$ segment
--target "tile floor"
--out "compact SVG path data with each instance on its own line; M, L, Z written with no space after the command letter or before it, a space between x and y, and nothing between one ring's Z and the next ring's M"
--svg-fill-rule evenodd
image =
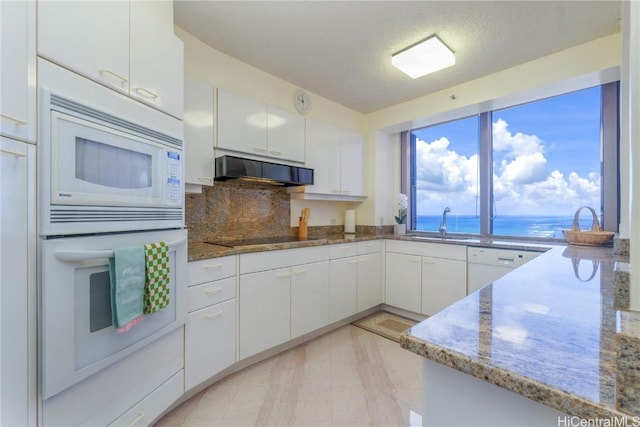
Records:
M176 408L156 423L156 427L201 426L397 426L421 425L421 404L422 358L400 347L397 343L351 325L346 325L320 337L228 376Z

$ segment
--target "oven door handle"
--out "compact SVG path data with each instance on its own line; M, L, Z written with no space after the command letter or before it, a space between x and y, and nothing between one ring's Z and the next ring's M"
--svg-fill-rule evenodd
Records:
M106 258L110 258L114 256L114 250L108 250L88 251L80 250L61 250L54 253L54 254L57 259L64 262L74 262L83 261ZM169 249L174 249L182 245L186 242L186 238L182 238L171 242L166 242Z

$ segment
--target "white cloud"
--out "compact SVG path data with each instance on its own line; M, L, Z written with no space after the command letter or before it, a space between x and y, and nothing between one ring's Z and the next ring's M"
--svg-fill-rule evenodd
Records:
M494 151L503 151L507 152L506 157L514 157L536 153L544 153L544 147L542 141L535 135L527 135L519 132L515 134L511 133L508 128L508 123L502 119L498 119L492 126L493 132L493 147Z
M449 149L450 141L444 137L429 143L419 140L416 145L417 151L417 162L416 181L419 204L419 211L423 212L432 211L441 211L446 204L450 203L451 193L455 193L455 197L466 204L471 202L475 203L475 198L477 182L477 154L467 157Z
M510 132L508 123L502 119L498 119L493 125L494 137L493 141L495 166L494 175L494 197L498 215L571 215L581 205L598 206L600 197L600 174L594 171L585 176L581 176L572 171L564 173L558 170L547 171L548 162L545 153L545 144L538 136ZM450 206L453 212L462 215L470 215L476 213L477 193L477 154L467 157L458 153L446 136L431 142L419 141L417 148L418 168L416 178L418 197L418 210L424 214L433 214L441 212L444 206Z
M512 161L501 160L501 169L502 173L500 179L512 182L518 184L527 184L542 181L547 177L546 167L547 161L542 152L537 152L518 156Z

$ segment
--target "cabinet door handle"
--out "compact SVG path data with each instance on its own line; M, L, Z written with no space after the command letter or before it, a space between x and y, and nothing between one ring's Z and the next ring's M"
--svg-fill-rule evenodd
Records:
M26 157L26 154L15 151L3 149L0 149L0 154L3 154L12 156L18 158Z
M147 89L139 87L137 87L133 89L138 95L147 99L154 100L158 99L158 95L151 91Z
M504 257L500 257L499 255L498 259L499 261L503 261L514 262L515 260L515 258Z
M351 249L351 246L344 246L340 248L342 251L347 251Z
M295 270L293 271L294 275L301 275L306 273L308 271L305 269L301 269L303 270Z
M198 179L199 181L212 182L213 180L212 178L208 177L199 177Z
M277 277L281 278L290 277L290 273L281 273L277 274Z
M269 153L276 156L280 156L281 154L281 152L279 151L269 151Z
M145 413L143 412L139 412L138 414L133 420L129 425L128 423L128 427L132 427L136 425L136 423L142 419L144 417Z
M342 194L348 194L351 192L348 190L342 190L342 192L341 190Z
M223 315L223 310L218 310L215 312L206 314L204 317L207 319L212 319L221 315L222 313Z
M207 289L203 292L208 295L212 295L220 293L222 290L222 288L220 287L216 287L218 288Z
M257 147L254 147L254 151L260 153L266 153L266 149Z
M124 77L117 73L111 70L107 69L100 69L100 74L108 74L113 76L120 80L120 85L124 87L124 85L128 80Z
M353 260L351 261L347 262L350 264L357 264L358 262L357 260Z
M366 257L362 257L358 259L358 262L367 262L367 258Z
M408 259L407 261L411 263L418 263L421 261L417 259Z
M213 265L209 265L205 266L205 269L208 270L218 270L222 268L222 265L220 264L211 264Z
M7 119L13 122L18 125L24 125L28 124L24 121L8 115L0 113L0 117Z
M425 260L424 259L423 264L428 265L433 265L437 263L434 261L429 260Z

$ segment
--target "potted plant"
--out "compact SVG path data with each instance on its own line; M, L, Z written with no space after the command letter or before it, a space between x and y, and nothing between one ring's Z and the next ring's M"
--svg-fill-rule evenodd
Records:
M407 195L403 193L399 193L397 200L398 209L398 213L395 217L396 224L394 228L394 234L406 234L406 219L407 213L408 199Z

